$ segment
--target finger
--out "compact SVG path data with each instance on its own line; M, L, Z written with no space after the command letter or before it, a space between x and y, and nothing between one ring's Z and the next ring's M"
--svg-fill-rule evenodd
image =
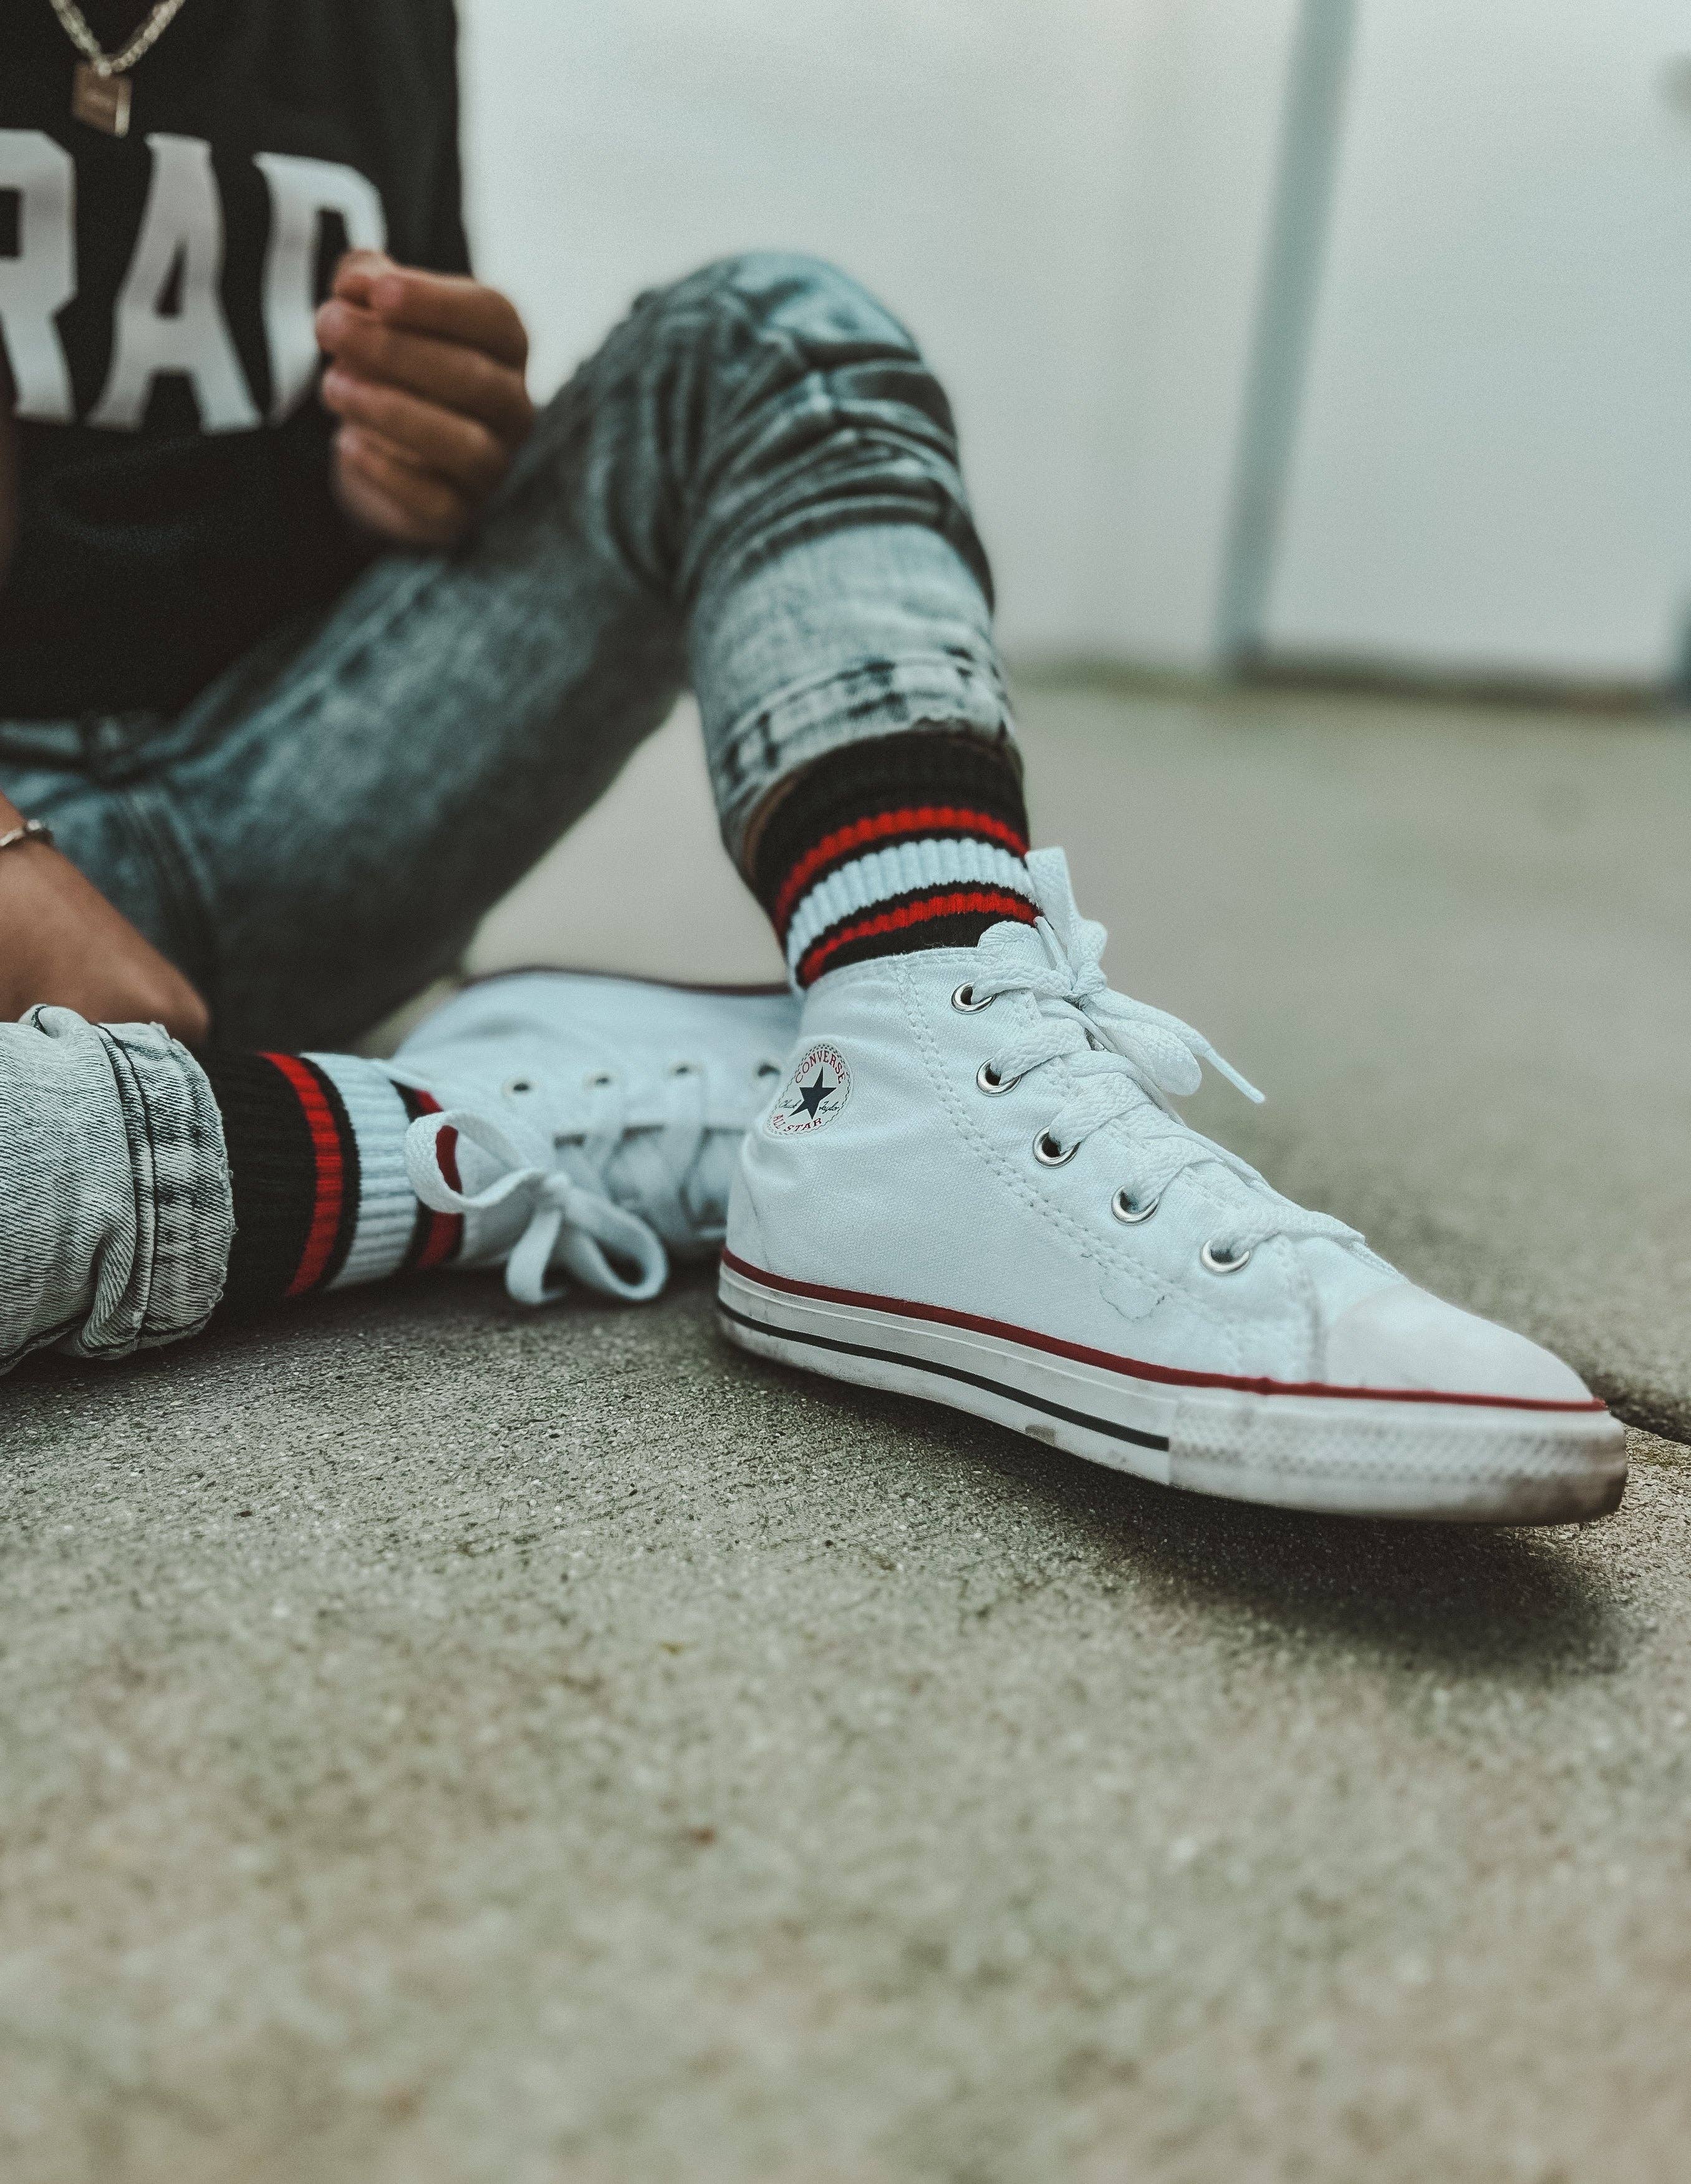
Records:
M426 545L437 543L413 536L414 521L409 512L353 466L352 461L337 460L334 474L335 493L343 509L358 524L390 543L403 545Z
M426 401L401 389L360 379L336 365L325 375L320 390L325 405L342 419L368 427L420 466L441 475L479 500L491 492L509 467L509 450L487 426L476 420Z
M523 370L528 357L528 340L521 319L508 297L470 277L397 266L389 262L383 269L371 269L368 302L387 323L416 333L431 334L478 348L514 370Z
M416 466L399 450L364 426L343 426L336 438L340 461L395 507L403 524L403 535L420 543L446 545L453 543L467 526L470 511L460 494L446 482Z
M337 265L331 292L366 308L370 305L371 288L378 277L397 269L395 261L383 250L353 249L344 253Z
M431 523L419 515L396 494L385 490L348 460L337 463L336 493L345 510L361 526L390 544L410 549L448 551L457 540L443 524Z
M507 445L517 446L527 434L534 415L520 374L475 348L436 337L400 331L370 314L337 299L325 304L318 313L317 332L321 347L356 376L393 386L484 423Z

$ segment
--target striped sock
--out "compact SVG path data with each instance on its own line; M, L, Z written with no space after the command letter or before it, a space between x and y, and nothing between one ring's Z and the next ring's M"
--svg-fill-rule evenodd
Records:
M1010 749L954 730L918 729L846 745L809 766L777 804L756 844L751 881L776 928L794 983L805 988L827 971L876 956L933 947L972 945L993 923L1009 918L1032 924L1037 915L1026 865L1028 831L1017 762Z
M439 1106L427 1093L398 1085L376 1064L349 1056L262 1053L214 1056L206 1067L221 1116L231 1173L236 1230L221 1309L242 1312L317 1290L374 1282L410 1269L437 1266L454 1256L461 1240L461 1220L434 1213L420 1203L406 1179L403 1146L410 1122ZM450 1131L440 1140L442 1170L455 1184Z

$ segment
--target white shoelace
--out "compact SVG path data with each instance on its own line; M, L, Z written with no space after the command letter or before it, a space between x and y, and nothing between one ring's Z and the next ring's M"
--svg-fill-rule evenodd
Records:
M1197 1091L1206 1062L1254 1102L1264 1096L1225 1060L1200 1033L1176 1017L1110 989L1100 964L1106 928L1078 913L1063 851L1044 849L1028 856L1048 961L1029 961L1025 928L1006 924L990 928L977 947L983 967L971 980L970 1002L977 1007L1005 993L1026 992L1039 1006L1035 1024L991 1056L989 1074L1005 1087L1049 1062L1062 1060L1074 1089L1047 1126L1043 1139L1063 1154L1119 1117L1137 1114L1139 1173L1122 1184L1131 1202L1139 1210L1154 1205L1181 1172L1213 1162L1249 1186L1260 1205L1212 1242L1237 1260L1276 1234L1360 1242L1360 1235L1339 1221L1282 1198L1246 1162L1188 1128L1173 1111L1170 1099ZM1153 1123L1147 1105L1165 1119Z
M515 1301L531 1306L553 1302L568 1286L549 1278L560 1268L588 1288L629 1301L648 1301L663 1290L670 1268L665 1238L677 1246L720 1239L732 1162L746 1118L713 1116L708 1110L704 1072L682 1066L639 1088L636 1097L608 1072L590 1078L570 1113L548 1117L546 1089L532 1080L518 1080L536 1100L535 1119L459 1106L419 1117L406 1132L405 1162L410 1185L425 1205L447 1214L482 1213L517 1198L527 1205L526 1221L505 1262L505 1285ZM450 1128L500 1166L495 1178L473 1194L454 1188L442 1172L437 1140ZM427 1089L424 1080L391 1068L395 1079Z

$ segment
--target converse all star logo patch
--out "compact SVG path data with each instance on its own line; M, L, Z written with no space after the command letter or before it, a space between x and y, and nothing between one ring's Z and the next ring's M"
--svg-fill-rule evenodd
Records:
M842 1055L831 1045L820 1044L811 1046L801 1058L776 1103L766 1126L776 1136L802 1134L821 1128L842 1114L850 1095L851 1073Z

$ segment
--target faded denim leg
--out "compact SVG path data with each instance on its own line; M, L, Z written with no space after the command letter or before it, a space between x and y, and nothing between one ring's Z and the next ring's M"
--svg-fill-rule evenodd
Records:
M597 798L689 682L698 694L726 847L737 855L749 819L796 767L843 743L937 722L1009 743L1010 713L990 632L990 579L965 496L948 404L907 332L853 281L815 260L765 254L727 260L646 297L550 405L476 534L452 555L383 557L314 625L278 631L175 720L0 724L0 788L54 824L65 852L206 992L224 1043L292 1048L342 1046L456 961L481 915ZM95 1028L53 1010L0 1041L0 1132L38 1166L0 1260L0 1363L53 1340L103 1357L193 1332L214 1302L228 1247L229 1195L220 1124L197 1066L159 1033Z
M736 853L748 817L785 774L837 743L937 721L1008 741L1009 710L991 637L987 569L969 516L945 398L904 331L845 277L808 259L736 259L646 298L544 413L519 465L476 538L453 556L390 557L367 573L320 627L276 662L247 661L163 737L159 764L125 786L132 814L180 873L170 941L209 998L224 1040L324 1047L345 1043L455 961L482 914L598 797L690 681L698 694L726 845Z

